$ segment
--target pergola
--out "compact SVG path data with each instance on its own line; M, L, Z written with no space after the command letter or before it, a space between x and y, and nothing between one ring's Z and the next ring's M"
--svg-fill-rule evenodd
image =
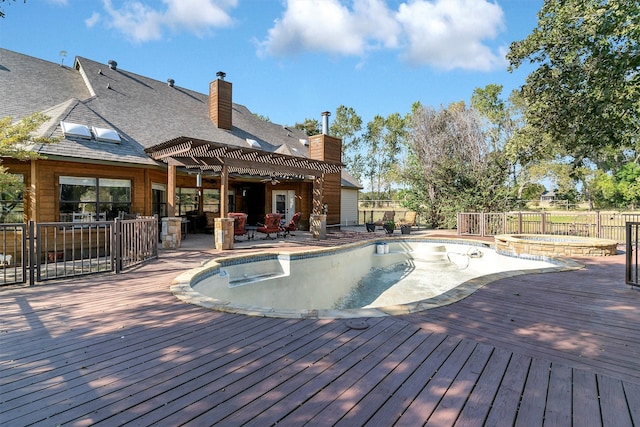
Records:
M247 176L267 176L284 179L313 177L314 181L313 194L313 213L320 213L322 204L324 175L328 173L341 173L343 163L330 162L260 150L246 147L225 144L182 136L146 149L146 153L155 160L168 164L167 215L172 217L175 213L176 171L178 167L203 171L211 171L215 174L220 176L220 209L221 217L226 217L228 210L228 182L230 173Z

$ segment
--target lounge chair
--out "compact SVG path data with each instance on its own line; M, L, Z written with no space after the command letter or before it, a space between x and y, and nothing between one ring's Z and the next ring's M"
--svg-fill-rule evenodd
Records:
M382 227L384 227L385 223L389 221L394 221L395 213L395 211L386 211L383 216L384 217L380 220L375 222L375 226Z
M281 214L277 213L266 213L264 224L258 224L256 231L267 235L262 239L272 239L271 233L275 233L277 237L281 230L280 222L281 220Z
M228 218L234 218L234 239L239 236L242 236L248 234L245 228L248 215L245 213L237 213L228 213Z
M416 222L417 214L415 211L407 211L405 214L404 218L400 219L396 224L399 226L406 225L416 226Z
M297 231L299 226L299 222L301 218L301 212L296 212L293 216L289 223L280 230L284 232L284 237L285 237L289 235L295 236L294 235L290 233L293 231Z

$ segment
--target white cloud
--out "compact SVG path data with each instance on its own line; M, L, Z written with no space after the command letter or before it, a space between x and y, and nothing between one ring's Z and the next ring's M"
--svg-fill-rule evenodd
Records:
M394 20L382 0L353 0L353 10L349 9L338 0L289 0L282 19L276 21L275 26L270 29L266 40L260 44L262 53L278 56L285 56L310 50L312 51L329 52L342 55L362 55L376 45L391 46L396 45L399 26Z
M114 7L112 0L103 0L104 8L109 17L108 26L117 30L130 37L136 42L143 42L161 39L165 30L170 29L175 32L186 31L199 35L206 33L212 29L231 25L233 21L226 10L237 6L237 0L226 0L222 1L208 0L161 0L166 5L164 9L151 7L141 1L125 0L121 7Z
M277 56L290 56L306 51L322 52L348 56L362 56L375 49L389 49L398 50L402 58L415 65L426 65L443 69L460 68L464 69L487 70L504 65L503 52L496 53L485 43L504 30L503 12L499 5L489 0L410 0L400 4L397 11L391 11L383 0L350 0L351 9L346 5L347 0L288 0L283 15L268 32L266 39L260 43L259 53Z
M408 44L403 54L412 64L426 64L444 69L463 68L461 69L489 70L503 64L504 60L490 49L483 41L495 38L504 27L502 10L497 4L478 0L445 0L429 1L420 0L400 5L397 18L401 25Z
M89 28L91 28L97 24L100 20L101 16L99 13L95 12L90 16L90 17L85 20L85 25Z

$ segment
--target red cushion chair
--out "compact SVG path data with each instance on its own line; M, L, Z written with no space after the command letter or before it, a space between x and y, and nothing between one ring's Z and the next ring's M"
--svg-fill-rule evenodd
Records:
M297 231L298 230L299 222L301 218L301 212L296 212L293 216L289 223L286 226L282 227L282 231L284 232L284 236L292 235L294 235L290 233L293 231Z
M270 235L272 233L278 234L281 230L280 222L281 218L281 214L277 213L266 213L264 224L259 224L256 230L258 232L267 234L263 239L273 239Z
M234 218L234 237L241 236L247 234L245 227L246 226L246 222L248 215L244 213L237 213L233 212L228 214L228 218Z

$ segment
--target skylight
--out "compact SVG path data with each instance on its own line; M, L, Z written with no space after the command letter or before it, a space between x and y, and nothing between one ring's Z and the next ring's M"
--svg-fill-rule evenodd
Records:
M246 138L246 142L253 148L260 149L262 148L260 144L255 140L254 139Z
M87 139L91 139L92 135L88 127L89 126L69 122L61 121L60 124L65 137L71 137Z
M121 139L117 132L115 130L109 129L104 128L92 127L93 132L95 136L96 140L109 142L120 143Z

